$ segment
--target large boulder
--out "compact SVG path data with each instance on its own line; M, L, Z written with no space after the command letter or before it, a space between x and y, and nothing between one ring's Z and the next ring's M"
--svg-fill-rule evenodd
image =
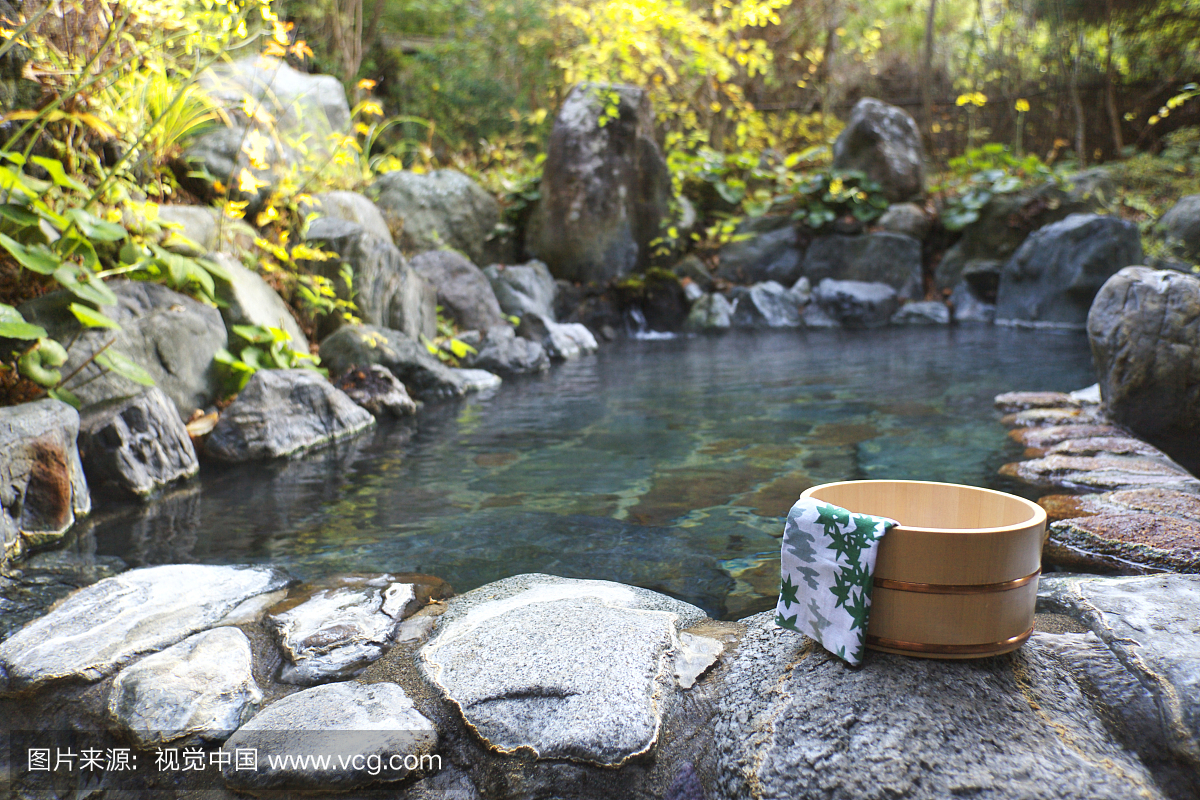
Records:
M170 233L164 240L164 246L171 251L184 255L196 257L219 252L234 253L253 250L257 232L245 222L224 217L220 210L212 206L173 204L158 206L156 221L159 226Z
M277 370L259 369L223 414L205 442L205 453L225 461L243 461L283 457L326 445L361 432L375 423L374 417L315 371L304 369Z
M748 287L736 287L729 292L728 299L732 307L731 316L732 327L747 328L792 328L801 326L799 303L796 295L775 281L767 281Z
M493 291L501 309L505 315L520 317L528 313L538 314L556 322L554 305L557 293L556 281L544 263L534 260L525 264L515 265L495 264L485 268L484 272L491 284Z
M81 414L79 429L79 449L85 473L94 490L105 487L141 498L149 498L154 492L174 482L192 477L199 471L199 464L190 437L175 407L160 389L153 387L137 395L105 401L86 407Z
M429 338L436 336L437 290L413 270L398 248L388 239L375 234L360 224L331 217L322 217L311 222L307 234L307 239L337 254L338 258L311 264L315 269L334 282L340 297L354 300L358 315L364 322L398 330L415 339L423 335ZM341 325L342 318L335 313L321 322L322 333L327 334ZM349 265L352 272L352 286L347 286L340 273L343 265Z
M721 293L706 293L694 302L684 323L684 330L716 332L729 329L732 325L732 318L735 308Z
M233 338L232 326L237 325L281 328L290 336L293 350L308 353L308 339L286 304L278 294L262 277L248 269L235 259L223 253L218 253L211 256L230 277L230 281L216 280L216 296L222 304L220 311L231 339Z
M1172 454L1185 444L1195 441L1200 429L1200 279L1175 271L1157 271L1137 266L1127 267L1108 280L1097 295L1087 319L1087 329L1105 408L1112 420L1150 439Z
M654 117L648 93L633 86L580 84L573 88L560 110L549 139L539 201L526 232L526 245L531 255L545 262L556 277L572 281L600 283L649 265L651 241L661 236L660 225L667 215L671 181L666 164L654 138Z
M897 310L899 305L896 291L890 285L876 282L850 281L839 281L826 278L820 282L813 294L813 304L840 325L850 328L873 328L887 325Z
M884 194L892 202L902 202L924 195L924 152L919 130L914 120L903 110L873 98L862 98L853 108L846 127L835 142L833 167L837 169L862 171L870 178L880 183Z
M477 264L484 264L485 245L500 220L499 206L495 198L468 177L454 170L444 169L424 174L407 171L397 171L383 174L367 189L367 193L381 211L399 246L408 253L449 247L461 251Z
M162 651L148 656L123 669L114 680L109 694L108 713L115 726L131 737L141 748L146 749L172 742L195 744L199 741L221 741L251 716L264 696L253 676L253 656L249 639L237 627L225 626L198 633Z
M250 56L236 61L219 63L200 75L200 86L224 108L231 125L201 135L184 154L186 160L206 171L210 177L228 186L231 196L250 201L252 210L258 206L289 169L304 164L306 158L325 158L328 153L327 137L332 132L344 131L350 123L350 109L341 82L329 75L311 75L294 69L281 60L265 56ZM238 176L243 169L249 170L262 185L252 192L240 190Z
M1068 185L1051 182L1017 192L994 195L979 211L979 218L963 228L961 237L943 256L935 272L935 283L940 290L953 289L959 281L966 265L974 259L1007 260L1032 232L1075 213L1091 212L1099 209L1107 181L1101 172Z
M283 589L291 579L283 572L272 568L216 566L185 564L136 569L80 589L53 607L49 613L26 625L0 644L0 689L11 693L58 681L94 682L117 671L139 656L164 649L200 631L225 623L221 621L244 601Z
M885 232L856 236L831 235L819 237L813 241L806 252L803 264L803 274L815 285L827 278L840 281L884 282L893 288L901 299L920 299L924 293L922 270L922 250L920 242L910 236Z
M0 559L0 568L21 556L29 547L48 544L60 538L77 519L90 511L91 502L76 444L80 416L74 409L58 400L44 399L38 401L0 409Z
M1142 256L1140 233L1135 224L1114 217L1091 214L1074 214L1061 221L1044 227L1030 236L1005 265L1001 274L996 305L996 320L1023 323L1045 323L1083 328L1094 297L1106 280L1122 268L1140 263Z
M111 348L141 366L173 402L181 417L188 420L195 410L209 405L217 396L222 384L212 357L229 343L224 323L218 310L156 283L120 280L107 283L119 300L117 306L105 306L100 310L121 325L121 331L83 328L68 308L77 298L64 289L25 303L19 308L26 320L44 327L54 339L65 342L75 339L62 374L68 375L83 367L66 386L86 405L116 397L124 397L139 393L145 387L105 369L89 360L111 341Z
M496 297L488 278L483 271L457 252L445 250L423 252L411 260L411 267L437 290L437 303L443 308L444 315L450 318L464 330L484 330L502 323L504 319Z
M731 282L746 284L773 281L790 287L800 276L803 250L796 226L789 216L764 216L743 221L734 233L750 237L723 246L718 252L717 276Z
M389 241L393 239L391 231L383 215L375 204L365 195L350 191L332 191L314 195L312 211L320 215L350 222L360 225L372 234Z
M434 400L462 396L471 389L460 373L444 365L428 352L426 348L400 331L369 325L343 327L320 343L320 358L333 374L340 374L353 367L377 364L384 366L398 378L414 397L423 400Z
M1163 216L1156 227L1158 232L1162 235L1174 255L1191 263L1200 262L1200 194L1184 196Z

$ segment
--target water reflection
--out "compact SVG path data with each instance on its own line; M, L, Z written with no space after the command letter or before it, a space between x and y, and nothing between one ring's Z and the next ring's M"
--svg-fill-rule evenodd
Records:
M619 580L665 591L719 615L738 616L771 605L777 579L781 518L804 487L835 480L875 477L944 480L1009 489L995 471L1018 454L991 409L992 396L1011 389L1072 390L1092 382L1090 355L1083 334L978 327L958 329L791 333L624 342L540 377L510 381L495 395L429 407L413 422L386 422L366 436L302 459L231 467L208 465L201 480L150 505L101 508L92 522L100 553L117 555L134 565L186 561L209 563L273 562L309 580L337 572L394 571L438 574L460 591L519 572L539 571L568 576Z

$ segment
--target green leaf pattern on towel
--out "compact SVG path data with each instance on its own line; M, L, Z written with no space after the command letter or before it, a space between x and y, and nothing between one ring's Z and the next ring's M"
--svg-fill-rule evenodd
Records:
M885 518L851 512L843 508L809 499L801 499L790 511L785 528L781 560L782 581L776 619L779 626L809 635L829 650L852 664L860 664L863 656L871 602L872 580L879 539L897 522Z

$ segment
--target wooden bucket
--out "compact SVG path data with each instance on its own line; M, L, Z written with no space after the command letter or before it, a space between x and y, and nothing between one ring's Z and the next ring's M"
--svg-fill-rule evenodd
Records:
M1046 515L1040 506L1022 498L989 489L933 482L878 480L831 483L810 488L803 495L853 511L887 517L901 522L881 539L875 572L866 646L872 649L920 657L948 659L980 658L1009 652L1021 646L1032 633Z

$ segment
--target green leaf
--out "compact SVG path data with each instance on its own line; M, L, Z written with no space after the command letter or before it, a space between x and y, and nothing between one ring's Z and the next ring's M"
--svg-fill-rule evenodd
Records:
M66 211L66 216L75 222L78 229L86 236L93 241L114 242L128 238L125 228L121 225L100 219L80 208L73 208Z
M2 203L0 206L0 218L13 222L23 227L32 227L38 225L40 217L22 206L12 203Z
M470 345L457 339L450 339L449 344L452 353L458 358L464 358L469 353L477 353L476 349Z
M226 282L233 282L233 276L226 267L212 260L204 258L196 258L196 263L217 278Z
M89 270L95 270L99 268L99 258L91 241L80 235L76 230L55 242L54 247L55 251L61 254L64 259L71 256L79 256Z
M90 303L97 307L116 305L118 301L116 296L108 286L101 280L95 279L90 271L73 264L64 264L52 273L59 283L81 299Z
M213 298L215 294L215 286L211 275L197 264L194 260L189 259L185 259L187 270L189 280L199 285L206 297Z
M154 380L143 368L121 353L110 348L98 354L95 358L95 362L117 374L143 386L155 386Z
M71 303L69 308L76 318L78 320L88 328L108 328L120 330L120 325L114 320L90 307L75 303Z
M26 340L34 340L45 337L49 334L42 327L21 321L23 322L0 322L0 338L8 338Z
M248 342L255 343L271 343L275 338L267 328L261 326L243 325L234 325L230 328L235 334Z
M6 250L24 267L36 273L44 275L52 274L62 263L57 254L44 245L33 245L26 247L4 234L0 234L0 245Z
M0 302L0 322L25 322L24 318L17 309L12 306Z
M61 187L74 189L81 192L87 192L87 186L75 179L67 175L61 162L55 159L39 156L33 156L30 160L34 163L44 168L50 175L52 182Z
M82 406L80 399L73 393L62 387L58 387L47 390L47 395L52 398L68 404L79 410Z

